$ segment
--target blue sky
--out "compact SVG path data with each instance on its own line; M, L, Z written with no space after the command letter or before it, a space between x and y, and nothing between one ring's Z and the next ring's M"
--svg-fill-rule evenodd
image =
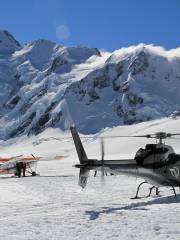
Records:
M163 46L168 49L175 48L180 46L180 0L1 0L0 13L0 29L6 29L12 33L18 41L24 44L36 39L44 38L66 45L83 45L111 51L119 48L141 43L151 43Z

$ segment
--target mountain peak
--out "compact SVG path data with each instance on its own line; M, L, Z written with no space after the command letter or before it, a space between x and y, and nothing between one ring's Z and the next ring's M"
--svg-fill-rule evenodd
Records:
M28 46L37 47L42 47L49 46L53 47L57 45L60 46L60 45L56 43L46 39L38 39L36 40L35 40L28 44Z
M99 132L103 128L126 124L130 124L149 120L170 115L173 112L180 109L179 99L180 93L180 48L172 50L166 50L162 47L151 45L142 44L120 49L111 53L104 52L97 49L80 46L62 46L47 40L42 39L36 40L22 47L7 31L0 31L0 52L1 56L0 75L1 98L0 105L1 112L0 121L0 138L6 139L23 134L37 134L49 127L57 127L65 131L71 122L75 123L79 131L90 134ZM11 54L3 54L7 52Z
M0 54L11 54L15 51L21 49L21 46L19 42L6 30L0 30Z

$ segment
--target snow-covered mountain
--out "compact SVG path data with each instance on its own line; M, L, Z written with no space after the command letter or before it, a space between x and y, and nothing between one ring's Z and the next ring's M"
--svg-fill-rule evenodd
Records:
M79 130L84 133L95 133L101 130L102 128L145 121L170 115L174 111L180 109L180 48L173 50L167 51L160 47L142 44L127 48L123 48L112 53L97 50L98 49L79 46L75 47L67 47L45 40L38 40L22 47L14 38L11 34L6 31L0 31L0 125L0 138L7 139L22 134L38 134L48 127L57 127L63 130L67 129L72 121L77 125Z

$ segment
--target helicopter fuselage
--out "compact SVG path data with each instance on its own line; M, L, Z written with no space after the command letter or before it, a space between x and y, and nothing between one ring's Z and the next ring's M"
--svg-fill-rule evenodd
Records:
M79 179L79 184L83 189L86 185L90 170L95 170L95 176L97 171L101 171L102 176L106 173L117 174L132 176L141 178L145 180L145 183L149 183L153 185L153 187L166 186L172 186L175 194L174 186L180 186L180 155L176 154L172 147L163 143L163 139L169 138L176 135L180 135L180 133L172 133L158 132L154 134L143 135L129 136L136 138L138 137L153 138L158 140L158 143L154 144L147 144L144 149L140 148L136 153L134 159L108 160L104 160L104 146L102 138L101 141L102 160L93 159L89 159L85 151L78 133L74 125L73 124L70 128L76 149L80 164L76 164L75 167L80 168ZM139 190L140 184L137 191L136 198ZM120 136L123 137L129 137L127 136ZM158 195L158 189L157 192Z
M143 178L146 181L150 183L155 186L180 186L180 155L176 154L171 146L160 143L158 144L147 144L145 149L140 148L137 152L134 159L128 160L105 160L103 164L104 170L115 175L121 174L126 175ZM98 170L101 171L101 166L95 167L96 163L94 165L94 170ZM90 168L92 169L92 164Z

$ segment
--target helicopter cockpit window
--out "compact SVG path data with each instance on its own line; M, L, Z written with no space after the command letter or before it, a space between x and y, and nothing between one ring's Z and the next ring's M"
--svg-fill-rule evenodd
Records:
M159 148L158 146L158 149L156 144L147 144L146 147L147 150L151 150L151 153L156 153L157 154L164 153L168 152L168 149L164 147Z
M156 149L156 144L147 144L145 148L148 150L152 150Z
M141 148L137 151L136 156L141 156L145 153L145 149Z
M142 165L145 157L147 153L147 150L146 150L142 148L141 148L136 152L135 159L138 165Z
M135 159L138 165L143 165L145 158L147 158L147 157L152 155L153 154L163 154L169 151L168 150L168 149L164 147L160 148L158 146L158 149L156 144L147 144L145 148L146 149L141 148L138 150L135 156ZM154 161L154 158L151 160Z
M173 164L179 161L180 161L180 155L179 154L171 153L170 155L169 153L168 160L167 164Z

